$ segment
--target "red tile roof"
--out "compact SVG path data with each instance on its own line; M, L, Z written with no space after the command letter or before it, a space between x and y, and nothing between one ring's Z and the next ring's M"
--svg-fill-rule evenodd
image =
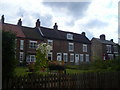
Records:
M10 31L15 34L16 34L16 37L23 37L24 39L25 36L22 30L21 31L21 27L17 25L10 24L4 23L2 29L5 31Z

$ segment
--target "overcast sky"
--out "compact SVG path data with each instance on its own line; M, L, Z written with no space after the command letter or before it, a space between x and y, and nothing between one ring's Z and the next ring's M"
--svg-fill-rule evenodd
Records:
M38 18L39 18L41 22L41 26L52 28L53 28L54 23L57 22L58 26L58 29L61 30L73 32L81 34L81 32L86 32L87 37L91 40L93 36L94 37L99 38L100 33L101 34L105 34L106 35L106 39L111 40L109 39L114 39L114 40L117 44L118 40L118 1L120 0L85 0L85 2L81 1L82 0L77 0L77 2L70 2L72 0L70 0L67 2L54 2L56 0L52 0L53 2L45 2L49 0L47 0L41 1L43 0L0 0L0 15L3 15L4 13L6 23L17 24L18 19L21 18L22 18L23 26L34 27L35 27L35 23Z

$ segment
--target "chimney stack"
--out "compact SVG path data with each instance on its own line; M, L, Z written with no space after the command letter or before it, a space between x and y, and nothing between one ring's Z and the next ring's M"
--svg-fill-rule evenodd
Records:
M101 40L105 40L105 35L103 34L99 36L101 37L100 38Z
M80 33L84 36L86 35L85 32Z
M3 24L5 20L4 15L2 15L1 18L2 25Z
M37 19L36 26L36 27L40 27L40 23L39 19Z
M17 25L22 26L22 24L21 17L18 21Z
M56 22L54 26L53 25L54 30L58 30L58 26Z

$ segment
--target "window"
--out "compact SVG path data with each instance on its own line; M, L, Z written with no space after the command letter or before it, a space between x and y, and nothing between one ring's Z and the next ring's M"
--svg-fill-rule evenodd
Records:
M23 61L24 56L23 58L23 52L20 52L19 59L20 62L24 62Z
M62 60L62 56L61 53L57 53L57 60L60 61Z
M15 39L15 50L17 47L17 39Z
M27 58L27 62L35 62L36 58L35 59L35 55L28 55Z
M37 48L37 41L34 41L30 40L29 43L29 48L33 48L33 49Z
M48 55L48 60L52 60L52 53L51 51Z
M83 52L87 52L87 44L83 44Z
M74 43L69 43L69 51L74 51Z
M79 54L75 54L75 61L76 65L79 65Z
M68 62L68 54L67 53L63 53L63 58L64 62Z
M83 62L84 57L83 56L85 55L81 54L80 55L80 62Z
M89 54L86 54L86 62L89 62Z
M67 39L72 40L73 40L73 34L68 33L67 35Z
M107 53L111 53L111 45L106 45L107 51Z
M20 40L20 50L23 50L24 46L24 40Z
M113 46L114 50L114 53L118 53L118 49L117 46Z
M108 59L111 60L113 59L113 54L108 54Z
M53 50L53 40L48 40L48 44L52 47Z
M70 62L74 62L74 54L70 54Z

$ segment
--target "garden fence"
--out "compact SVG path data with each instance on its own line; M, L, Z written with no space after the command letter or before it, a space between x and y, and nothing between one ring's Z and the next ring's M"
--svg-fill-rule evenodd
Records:
M10 78L4 81L3 85L3 89L14 88L18 89L19 88L48 88L68 88L66 89L75 88L120 88L120 72L109 72L105 73L90 73L74 74L57 74L41 75L33 75L35 74L31 75L22 77L21 76L12 78Z

